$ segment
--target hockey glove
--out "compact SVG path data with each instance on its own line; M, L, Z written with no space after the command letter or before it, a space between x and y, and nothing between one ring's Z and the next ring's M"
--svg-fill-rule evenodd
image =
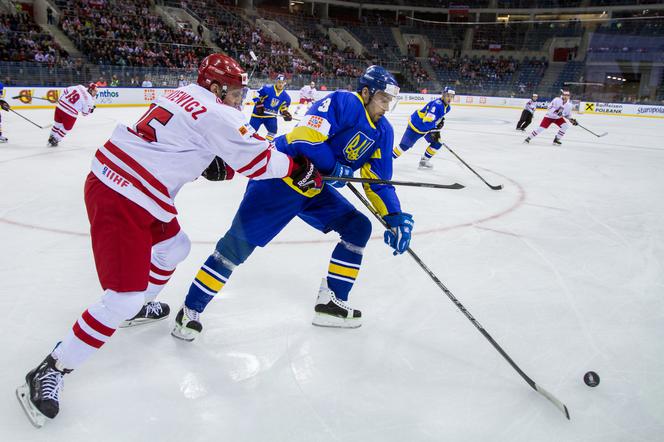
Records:
M283 117L284 121L286 121L287 122L292 120L293 118L289 111L287 110L285 110L281 112L281 114Z
M445 118L443 117L440 122L436 125L436 129L442 129L445 123Z
M262 101L259 101L255 106L254 110L254 114L261 116L263 116L265 113L264 105Z
M209 166L203 171L201 175L208 180L213 181L218 181L231 180L235 173L233 169L229 166L220 158L220 157L216 156L215 157Z
M387 214L383 218L390 229L385 231L384 236L384 242L394 249L393 255L401 254L408 250L412 231L414 225L414 221L411 214L406 213Z
M3 110L8 111L10 110L10 106L6 101L2 100L0 100L0 108Z
M353 176L353 171L350 167L340 164L342 163L337 162L334 169L330 175L331 176L349 178ZM346 181L328 181L326 182L336 188L340 188L346 185Z
M322 177L320 173L309 159L303 156L299 156L294 158L293 159L293 167L289 176L292 180L293 184L301 191L304 193L311 189L321 189L323 184Z
M573 118L569 118L570 123L571 122L573 126L577 126L578 125L578 121L577 120Z
M92 114L96 108L96 106L93 106L90 110L90 114Z
M429 133L429 137L431 142L436 143L440 143L440 131L434 131Z

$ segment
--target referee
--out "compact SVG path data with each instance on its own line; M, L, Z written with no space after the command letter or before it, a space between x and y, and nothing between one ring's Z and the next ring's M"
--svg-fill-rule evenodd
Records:
M517 130L525 131L525 130L531 122L536 108L536 103L538 98L538 94L533 94L530 100L526 104L522 113L519 121L516 127Z

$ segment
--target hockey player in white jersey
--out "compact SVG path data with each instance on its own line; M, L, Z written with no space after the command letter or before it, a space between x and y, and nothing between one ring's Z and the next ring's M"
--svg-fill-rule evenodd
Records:
M553 144L558 145L562 144L561 140L569 126L566 120L567 118L575 127L578 123L575 119L571 117L572 108L572 104L570 100L570 95L569 91L562 91L562 95L553 99L548 108L546 115L542 120L539 127L532 131L531 135L524 140L525 143L529 143L532 139L549 127L552 123L558 125L559 129L553 141Z
M26 383L17 389L17 396L31 422L40 428L47 418L53 418L59 413L59 396L64 375L77 368L108 341L119 326L160 320L168 316L169 306L154 299L170 278L176 267L190 252L190 240L179 227L174 199L183 185L202 176L214 180L229 179L236 172L256 180L289 177L302 192L322 188L322 178L311 162L304 157L292 158L274 149L272 144L255 134L239 109L248 76L235 60L222 54L212 54L201 62L196 83L175 90L156 100L134 126L118 125L107 142L96 151L84 190L85 203L91 226L91 239L97 272L104 293L100 300L87 308L77 320L68 334L43 361L26 375Z
M54 121L48 141L48 147L57 147L59 143L73 127L79 115L86 116L92 113L95 108L94 100L97 94L97 85L91 82L87 87L80 85L71 86L64 89L57 103L54 116Z
M295 114L298 114L302 106L304 106L305 112L310 108L312 103L314 100L314 95L316 91L315 82L311 81L309 85L304 85L300 90L300 98L298 106L295 111Z

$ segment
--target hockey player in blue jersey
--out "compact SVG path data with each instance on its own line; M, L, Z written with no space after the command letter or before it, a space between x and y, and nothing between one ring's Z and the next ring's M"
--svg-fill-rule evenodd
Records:
M257 133L261 125L265 125L268 133L266 137L270 142L275 138L278 130L277 117L280 114L284 119L284 121L292 121L292 116L288 110L291 103L291 98L285 90L286 79L284 75L278 75L274 85L268 84L263 85L257 92L257 96L253 100L255 104L252 113L250 124Z
M419 169L429 169L434 168L430 160L442 146L440 139L440 133L445 121L445 117L450 111L455 92L451 87L445 87L442 93L442 97L431 101L421 109L414 112L411 116L407 127L398 147L395 147L393 151L393 158L397 158L412 147L422 136L429 144L420 160Z
M6 101L1 98L5 95L3 93L4 89L4 86L0 81L0 109L7 111L9 111L10 107L7 101ZM7 143L8 139L2 135L2 117L0 112L0 143Z
M315 306L313 324L328 327L355 328L361 326L361 312L347 305L349 293L358 275L364 248L371 235L371 222L334 188L345 185L338 181L303 193L294 186L291 180L273 179L248 183L246 192L230 228L217 244L213 253L203 264L190 287L183 306L177 314L173 336L191 342L202 330L200 315L208 304L227 282L234 269L248 258L255 248L265 246L296 216L324 234L334 230L341 236L333 251L326 276L322 281ZM337 91L314 103L306 115L291 132L274 140L277 150L307 156L323 174L348 178L359 168L362 177L390 180L392 173L393 127L383 116L400 90L393 76L380 66L370 66L359 79L357 92ZM384 233L384 241L399 255L408 249L414 223L411 214L403 213L393 185L365 185L364 189L372 204L391 228Z

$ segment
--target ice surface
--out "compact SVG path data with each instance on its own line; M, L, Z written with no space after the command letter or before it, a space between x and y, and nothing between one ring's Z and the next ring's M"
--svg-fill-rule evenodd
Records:
M503 191L491 191L446 151L438 152L433 172L416 169L424 141L395 162L395 179L466 184L464 190L398 189L405 210L413 213L416 223L412 247L526 373L569 406L571 422L535 391L531 390L408 255L394 258L381 239L381 228L377 223L350 303L364 312L364 326L354 331L311 327L313 302L335 240L295 220L271 245L254 253L203 315L204 335L191 345L171 338L169 322L122 330L82 368L66 377L60 416L37 431L29 424L15 398L14 389L72 325L79 314L102 294L95 275L82 196L83 183L95 149L108 138L116 122L132 123L145 109L101 109L79 121L57 150L45 148L48 130L40 131L14 115L3 112L3 129L11 142L0 146L0 308L3 315L0 374L0 440L5 441L548 441L660 441L664 439L664 120L582 115L581 124L609 136L600 139L572 127L559 147L552 146L553 127L525 146L522 133L513 130L521 110L455 107L446 122L443 139L492 184L504 184ZM160 297L175 309L181 304L192 277L229 225L247 181L241 178L227 183L196 182L185 187L177 199L181 224L195 244ZM413 106L402 105L391 116L398 142ZM51 122L52 110L19 111L43 125ZM603 382L592 390L582 382L583 373L597 370ZM538 112L530 129L541 120Z

